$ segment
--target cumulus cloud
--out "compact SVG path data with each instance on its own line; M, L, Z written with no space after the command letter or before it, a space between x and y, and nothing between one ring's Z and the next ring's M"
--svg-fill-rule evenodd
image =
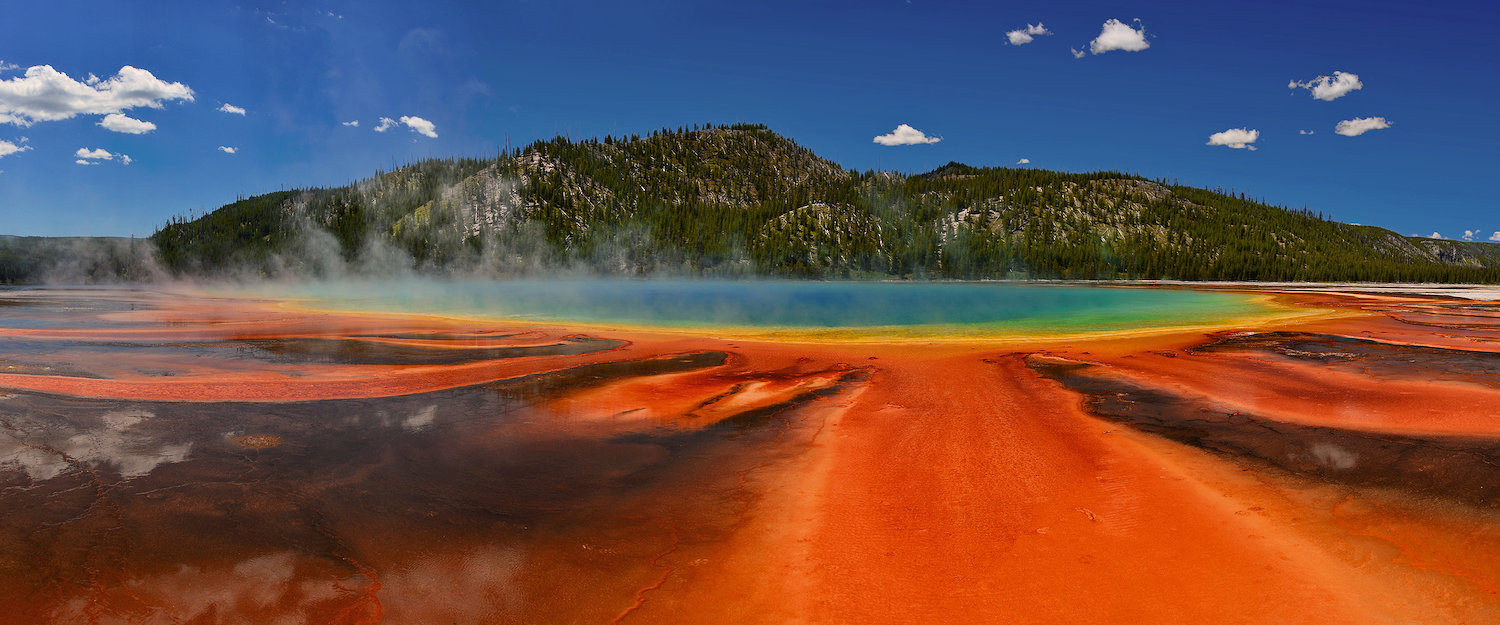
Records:
M1031 162L1029 158L1022 158L1017 161L1018 166L1019 165L1030 164Z
M1301 82L1295 80L1289 81L1288 89L1304 88L1309 90L1315 99L1331 101L1343 96L1354 90L1358 90L1363 86L1357 74L1335 71L1332 76L1319 76L1309 81Z
M1474 236L1480 234L1479 232L1470 230L1465 230L1461 238L1465 241L1472 241Z
M1224 131L1212 134L1206 144L1213 146L1223 146L1235 149L1248 149L1253 151L1257 148L1252 144L1258 140L1259 131L1254 129L1240 128L1232 128Z
M80 148L75 151L75 163L82 165L92 165L100 163L104 161L113 161L118 157L119 162L123 165L129 165L134 161L128 155L112 153L104 149L100 148L91 149L85 148Z
M1041 23L1034 25L1029 25L1025 28L1008 31L1006 35L1009 41L1010 45L1017 46L1026 44L1032 42L1036 36L1052 35L1053 33L1045 28Z
M907 124L901 124L890 133L874 137L872 142L887 146L930 144L940 142L942 137L931 137Z
M0 123L28 126L36 122L64 120L79 115L108 115L139 107L162 108L163 102L172 100L193 101L194 95L192 89L180 82L167 83L146 70L124 65L112 78L100 79L91 75L82 83L46 65L29 67L23 76L0 81Z
M360 123L358 119L346 122L342 122L341 125L349 127L359 127Z
M19 144L3 140L0 140L0 157L4 157L10 155L26 151L32 149L26 145L27 138L22 137Z
M1340 121L1336 126L1334 133L1351 137L1360 135L1371 130L1386 129L1390 127L1390 124L1386 118L1380 117L1372 117L1368 118L1357 118L1349 120Z
M1445 239L1441 234L1437 232L1433 232L1433 233L1427 236L1427 238L1434 239Z
M158 127L153 123L135 119L120 113L112 113L104 117L97 125L118 133L135 134L145 134L154 130Z
M1495 241L1500 242L1500 231L1495 231L1489 238L1490 241Z
M217 110L221 112L243 116L246 116L246 109L228 103L224 103Z
M414 116L402 116L399 121L409 127L412 131L430 138L437 138L438 136L435 130L435 125L431 122L425 119Z
M227 154L237 154L238 148L236 147L224 146L220 145L217 149Z
M1101 34L1089 43L1089 51L1096 55L1115 50L1126 51L1141 51L1151 47L1146 38L1143 25L1137 29L1117 19L1111 19L1103 24ZM1074 55L1081 58L1081 53L1075 50ZM1139 20L1135 20L1136 25L1140 24Z
M376 132L384 132L396 125L396 121L387 117L381 117L377 126L372 129Z

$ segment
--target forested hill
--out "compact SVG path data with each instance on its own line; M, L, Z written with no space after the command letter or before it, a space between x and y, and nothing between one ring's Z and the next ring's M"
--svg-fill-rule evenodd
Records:
M176 274L305 275L392 270L503 276L561 270L617 275L764 276L823 278L1018 278L1500 282L1500 245L1405 237L1381 228L1337 223L1309 211L1270 206L1249 198L1110 172L1075 174L1033 169L979 168L953 163L921 175L848 171L760 125L736 125L662 131L643 137L542 141L493 159L428 160L343 187L287 191L246 198L197 218L176 218L152 236L164 265Z

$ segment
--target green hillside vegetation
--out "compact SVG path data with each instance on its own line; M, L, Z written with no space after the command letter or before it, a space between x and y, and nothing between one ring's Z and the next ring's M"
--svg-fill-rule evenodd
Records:
M848 171L760 125L732 125L659 131L643 137L540 141L492 159L427 160L342 187L285 191L242 199L196 219L176 218L152 236L164 265L179 274L303 275L378 268L504 276L561 269L611 275L768 276L811 278L1006 278L1494 282L1500 279L1500 245L1410 238L1379 228L1336 223L1310 211L1271 206L1244 196L1171 184L1116 172L1064 173L1038 169L980 168L953 163L921 175Z

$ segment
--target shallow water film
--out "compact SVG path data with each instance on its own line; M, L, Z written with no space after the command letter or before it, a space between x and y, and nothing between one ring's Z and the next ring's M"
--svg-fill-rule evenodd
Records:
M0 623L436 623L881 622L1066 623L1500 623L1500 304L1391 295L1198 293L1213 305L1194 314L1091 335L1072 326L951 341L914 340L908 333L813 341L646 327L639 318L614 329L528 317L514 321L318 310L313 303L126 290L0 290ZM1182 291L1130 290L1130 297L1180 303ZM1278 314L1258 317L1247 309L1270 296ZM856 297L820 312L864 309ZM322 304L350 308L344 293Z

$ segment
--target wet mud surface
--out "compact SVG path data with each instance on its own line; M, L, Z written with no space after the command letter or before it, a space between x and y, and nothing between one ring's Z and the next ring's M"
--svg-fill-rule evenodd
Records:
M1500 342L1500 308L1481 303L1406 297L1299 293L1284 302L1346 313L1273 327L981 344L804 344L742 341L640 331L584 334L565 328L293 310L273 302L131 291L0 291L0 623L551 623L700 622L1481 623L1500 616Z
M1140 430L1225 455L1233 459L1260 462L1304 476L1333 483L1404 490L1419 496L1450 498L1488 509L1500 510L1500 436L1413 436L1344 428L1312 426L1283 422L1216 406L1212 399L1183 396L1111 376L1096 366L1037 358L1029 360L1029 367L1087 397L1086 406L1090 413ZM1261 344L1280 352L1285 350L1337 346L1347 349L1367 347L1368 342L1295 340L1280 336ZM1297 357L1359 359L1353 352L1298 351ZM1384 345L1374 351L1387 356L1400 349ZM1440 350L1430 350L1423 355L1446 354Z

